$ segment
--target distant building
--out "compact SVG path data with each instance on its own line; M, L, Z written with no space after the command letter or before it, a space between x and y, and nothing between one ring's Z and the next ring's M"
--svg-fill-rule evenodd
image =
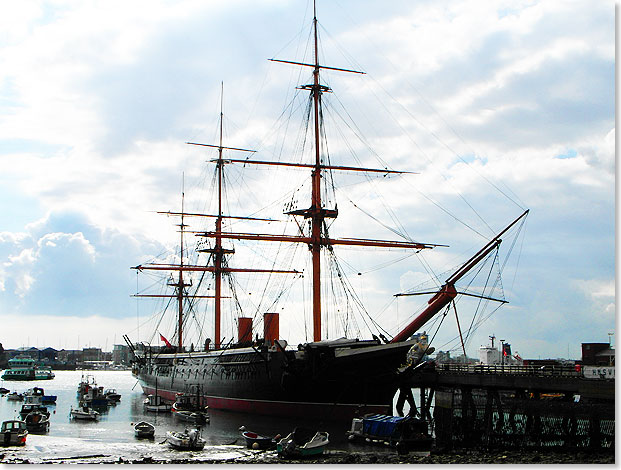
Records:
M4 349L1 343L0 344L0 369L4 369L8 367L8 359Z
M117 345L113 345L112 355L111 359L115 365L121 364L128 365L130 360L130 351L128 346L119 344Z
M450 363L452 360L450 353L450 351L438 351L436 354L436 362L440 364L443 363Z
M454 358L452 358L452 362L454 363L461 364L475 364L479 362L476 358L472 358L467 356L467 355L462 354Z
M92 361L100 361L104 360L103 358L103 354L101 348L83 348L83 356L82 358L83 362Z
M33 347L22 347L12 350L7 350L10 359L19 355L24 355L30 357L36 361L40 361L40 352L37 348Z
M39 351L39 358L40 362L49 364L56 363L58 358L58 351L53 348L49 347Z
M474 364L478 362L475 358L471 358L462 354L455 357L451 357L450 351L438 351L435 359L437 364Z
M66 364L74 364L83 362L83 350L67 350L63 349L57 352L57 358L59 363Z
M582 343L582 365L614 365L615 359L615 351L609 343Z

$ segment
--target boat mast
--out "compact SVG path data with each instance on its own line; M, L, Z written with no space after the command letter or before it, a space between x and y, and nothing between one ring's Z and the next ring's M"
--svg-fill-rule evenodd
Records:
M223 134L223 82L221 85L221 98L218 155L217 167L218 183L218 215L216 219L216 233L214 251L213 250L214 262L215 292L214 319L214 344L216 348L220 348L221 324L221 291L222 271L223 251L221 243L222 239L220 235L222 231L222 188L223 166L222 152Z
M209 232L214 240L214 247L198 250L213 254L213 266L208 266L197 270L212 271L214 274L214 346L217 350L221 345L221 312L222 286L222 277L223 273L240 272L261 272L299 274L297 270L280 270L229 268L224 266L224 255L234 253L235 249L227 249L222 246L223 235L222 228L223 219L228 218L244 220L271 221L271 219L248 217L225 216L222 209L224 174L224 165L232 161L223 159L223 149L254 153L254 150L243 149L223 146L223 82L221 88L221 99L219 129L219 145L214 145L189 142L186 144L218 148L218 158L211 161L216 164L218 208L217 215L195 214L185 214L194 216L209 217L216 217L215 232Z
M180 227L180 257L178 281L177 283L169 283L168 285L176 289L176 296L178 307L178 350L182 352L183 340L183 303L185 295L185 287L191 286L191 283L184 283L183 277L184 265L184 234L186 226L184 223L184 199L185 195L182 189L181 219L180 224L177 225Z
M184 188L182 191L182 213L180 227L180 260L179 283L177 288L178 314L178 350L181 351L183 343L182 341L183 337L182 333L183 327L183 286L184 288L183 279L184 251L184 227L185 229L184 220Z
M313 333L314 341L321 341L321 233L321 229L324 219L324 215L322 211L321 190L321 167L320 144L320 131L319 112L321 92L319 77L320 70L318 58L318 46L317 27L316 6L314 1L313 7L314 51L314 63L312 92L314 107L315 162L315 166L312 172L311 219L311 235L313 299Z

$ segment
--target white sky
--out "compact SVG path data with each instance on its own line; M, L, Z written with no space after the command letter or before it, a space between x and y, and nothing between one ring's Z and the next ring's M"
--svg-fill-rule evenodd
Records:
M387 166L421 173L385 181L374 178L370 188L351 175L339 184L339 216L331 232L335 236L395 238L352 207L351 200L373 214L386 200L409 235L423 242L451 245L423 255L436 274L456 267L486 242L468 226L489 238L527 208L531 210L524 233L516 244L502 283L509 303L476 331L467 345L471 357L491 333L510 342L522 357L580 357L580 342L605 342L615 329L615 89L615 3L575 1L318 1L322 61L329 65L366 71L364 76L331 72L322 77L335 91L325 96L327 117L346 118L344 106L376 154L356 142L347 147L336 133L330 136L330 156L334 164ZM121 334L144 337L150 304L136 304L136 274L128 269L173 247L177 237L172 220L151 211L178 210L184 173L187 207L200 211L212 169L204 162L214 156L184 141L216 143L220 90L224 82L226 137L231 146L259 150L254 158L289 160L291 145L277 151L282 133L274 124L298 85L310 81L309 71L272 62L268 58L308 62L307 40L312 14L308 1L108 1L5 2L0 7L0 342L7 348L31 345L73 348L121 343ZM381 311L381 325L393 335L425 300L419 297L394 301L392 295L424 281L427 272L416 256L391 266L386 275L374 268L404 256L403 252L370 252L370 261L362 261L361 250L345 250L343 256L354 275L351 281L371 313ZM256 200L232 201L230 207L250 213L285 191L281 175L232 167L229 180L246 188L263 181ZM447 317L437 344L456 336L454 318ZM302 321L282 316L281 336L289 337ZM293 294L281 308L288 313L302 308ZM300 185L307 175L291 171L288 182ZM289 132L294 136L300 124L292 119ZM471 315L465 307L461 321L468 324ZM383 222L394 226L392 219L377 215ZM253 266L262 266L255 252Z

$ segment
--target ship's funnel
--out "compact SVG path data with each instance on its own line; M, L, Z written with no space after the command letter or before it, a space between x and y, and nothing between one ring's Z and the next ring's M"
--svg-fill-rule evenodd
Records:
M252 342L252 318L246 317L238 317L238 339L239 343L248 343Z
M275 340L279 339L279 313L264 313L264 339L269 345L273 344Z

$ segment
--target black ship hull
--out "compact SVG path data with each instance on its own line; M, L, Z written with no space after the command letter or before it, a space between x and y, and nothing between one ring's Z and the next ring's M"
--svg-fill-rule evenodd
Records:
M193 393L198 390L203 404L211 408L277 416L302 417L336 420L347 420L369 413L391 414L393 398L397 390L397 367L404 362L412 341L392 344L380 344L374 341L337 340L333 342L308 343L296 351L286 350L279 346L239 348L216 351L176 353L146 351L138 357L134 370L145 393L158 395L173 402L177 393Z

